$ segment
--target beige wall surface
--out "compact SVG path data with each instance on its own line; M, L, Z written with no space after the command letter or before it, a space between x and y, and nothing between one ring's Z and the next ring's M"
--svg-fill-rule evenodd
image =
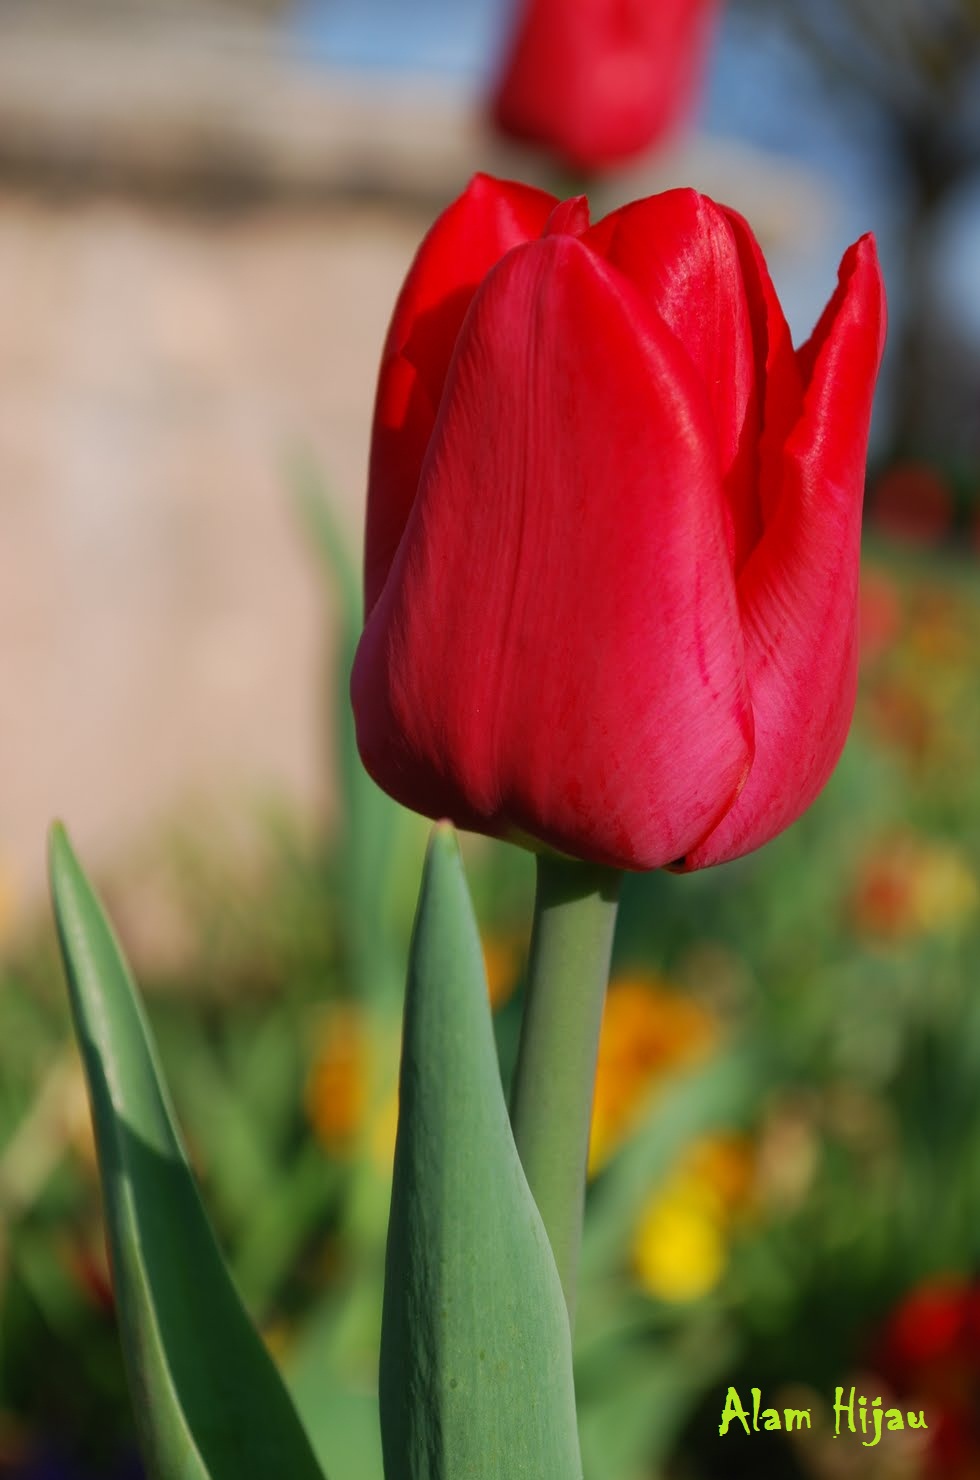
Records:
M285 462L297 443L316 452L355 546L359 537L376 360L394 295L425 222L376 207L339 205L315 211L256 210L215 217L103 198L67 204L8 193L0 196L0 861L5 889L30 898L42 882L45 829L52 814L63 815L95 863L191 794L267 788L316 807L326 801L319 681L326 640L316 570L290 507Z

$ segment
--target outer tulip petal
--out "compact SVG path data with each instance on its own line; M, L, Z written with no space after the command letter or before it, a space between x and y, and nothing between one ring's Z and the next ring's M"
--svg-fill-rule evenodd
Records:
M366 624L351 680L359 746L366 767L387 791L419 810L490 834L521 830L565 852L629 868L655 868L696 846L733 803L751 761L752 745L733 577L727 556L711 420L690 361L626 281L571 236L557 235L511 252L482 285L461 331L430 451L392 574Z
M771 522L739 583L750 688L756 723L756 756L748 782L731 811L708 838L683 861L686 868L697 868L734 858L761 846L801 815L825 785L844 745L854 705L857 663L857 599L861 509L872 396L884 341L885 311L883 288L873 238L864 237L844 254L838 288L813 337L797 358L808 380L802 417L785 446L782 491Z
M397 302L383 352L376 397L369 480L365 557L365 604L369 612L383 586L417 490L419 474L437 414L445 375L459 329L475 290L489 270L510 248L539 236L557 202L553 196L530 187L477 175L459 198L436 220L420 247Z
M743 245L724 209L691 189L677 189L633 203L610 214L585 234L584 240L628 277L684 347L701 377L714 416L728 515L729 546L738 571L761 535L762 523L757 492L758 454L765 352L757 352L757 331L743 279Z

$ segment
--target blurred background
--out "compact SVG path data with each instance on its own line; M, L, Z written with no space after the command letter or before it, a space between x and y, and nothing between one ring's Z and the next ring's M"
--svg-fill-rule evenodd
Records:
M878 234L892 322L873 432L863 593L863 677L856 728L836 777L805 820L755 857L703 875L634 877L628 883L601 1051L577 1366L587 1480L701 1480L738 1475L975 1479L980 1473L980 798L980 7L973 1L773 0L658 5L587 36L589 7L482 0L327 0L0 0L0 1251L0 1476L137 1477L84 1097L43 895L46 825L59 813L103 888L140 977L206 1199L246 1299L283 1366L333 1480L381 1480L374 1390L403 966L426 827L376 794L354 757L344 692L358 621L358 557L374 377L388 316L419 237L476 168L589 193L595 215L639 193L690 183L744 211L761 239L798 343L831 295L842 250L866 229ZM468 849L505 1076L514 1058L530 910L531 864L518 851L478 841ZM927 1413L928 1431L886 1435L875 1450L831 1438L825 1415L837 1383ZM727 1384L815 1412L811 1434L717 1437ZM623 70L601 68L604 46L637 49L642 106L623 124Z

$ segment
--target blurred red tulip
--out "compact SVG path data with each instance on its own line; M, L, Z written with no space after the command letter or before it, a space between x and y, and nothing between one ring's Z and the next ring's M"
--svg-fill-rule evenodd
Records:
M929 1480L974 1480L980 1472L980 1298L980 1286L951 1278L927 1282L908 1295L886 1322L876 1342L875 1365L900 1396L926 1408L928 1443L922 1473Z
M366 540L366 621L351 680L359 747L367 769L387 792L422 813L494 835L524 835L568 854L626 868L699 867L749 852L789 825L817 796L838 758L850 723L856 686L859 535L870 406L884 335L884 298L873 240L866 236L845 253L838 287L810 340L796 353L759 248L743 218L688 189L640 200L590 227L586 205L479 176L437 222L421 247L396 307L381 366L373 436Z
M550 150L570 166L585 171L603 170L642 152L679 126L692 107L717 8L716 0L524 0L518 7L514 32L492 102L493 119L502 132Z

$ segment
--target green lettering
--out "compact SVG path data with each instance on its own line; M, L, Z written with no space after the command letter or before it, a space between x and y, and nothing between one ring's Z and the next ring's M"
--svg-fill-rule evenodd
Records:
M871 1441L866 1440L862 1441L864 1447L875 1447L880 1441L882 1429L882 1419L883 1417L880 1405L881 1401L880 1397L874 1399L874 1406L872 1410L873 1429L874 1437Z
M840 1435L842 1415L846 1414L848 1427L851 1432L855 1432L854 1413L855 1389L852 1385L850 1392L850 1397L847 1403L843 1403L843 1388L838 1386L835 1390L835 1400L833 1409L835 1417L835 1434Z
M747 1435L751 1433L747 1414L741 1403L739 1396L735 1387L729 1385L719 1427L719 1435L724 1437L732 1420L737 1419L741 1422Z
M890 1408L886 1414L888 1430L893 1431L904 1430L905 1426L901 1411L895 1408Z
M780 1430L782 1426L779 1417L778 1411L772 1408L768 1408L762 1411L762 1417L764 1421L764 1427L767 1431L776 1430Z
M809 1429L811 1425L811 1419L810 1410L797 1410L787 1407L784 1411L785 1426L788 1433L793 1431L795 1421L797 1430L801 1430L804 1425Z

